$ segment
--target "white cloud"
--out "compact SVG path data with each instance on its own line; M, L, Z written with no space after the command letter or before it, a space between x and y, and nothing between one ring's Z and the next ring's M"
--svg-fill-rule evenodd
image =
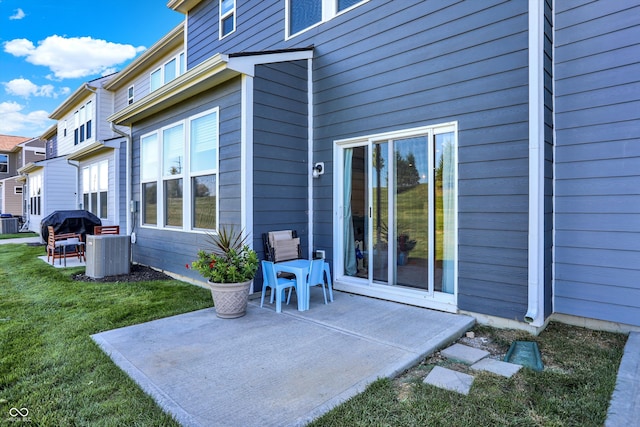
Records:
M48 84L39 86L31 82L30 80L22 78L18 78L2 84L4 84L6 93L17 96L28 98L31 96L57 98L58 96L53 85ZM65 90L61 90L61 94L65 94Z
M9 19L12 20L19 20L23 19L26 15L24 11L20 8L18 8L17 10L16 8L14 15L10 16Z
M15 102L0 102L0 117L3 117L0 121L0 134L18 134L32 137L36 137L43 133L52 122L48 117L48 113L44 110L40 110L27 113L22 112L25 107Z
M4 43L4 51L17 57L24 56L29 63L48 67L53 73L55 79L80 78L95 75L100 75L113 70L113 67L135 57L137 53L144 51L145 47L135 47L131 45L118 44L88 37L73 37L69 38L53 35L38 43L37 47L30 41L26 39L15 39Z

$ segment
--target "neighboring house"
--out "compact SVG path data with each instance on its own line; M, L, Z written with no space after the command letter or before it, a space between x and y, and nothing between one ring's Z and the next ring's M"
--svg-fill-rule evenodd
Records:
M148 95L153 91L183 74L185 70L184 35L184 24L176 27L117 74L110 79L104 84L104 88L113 93L114 111L119 111ZM131 209L129 203L132 199L131 195L130 166L132 146L128 128L115 128L124 147L120 155L119 180L121 184L119 190L122 209L120 219L124 229L129 235L134 227L134 216L129 214Z
M262 232L293 228L301 235L305 258L322 249L331 265L336 289L425 307L473 314L479 321L539 330L554 316L571 323L591 321L625 329L640 327L639 239L640 235L640 154L637 150L640 124L640 98L637 81L640 2L628 0L614 2L490 1L296 1L171 0L167 6L185 14L186 73L168 82L149 92L120 102L107 120L131 130L130 187L136 237L132 259L195 280L198 275L184 267L206 243L206 235L223 224L236 224L252 234L254 248L262 255ZM158 68L149 72L149 85L156 81Z
M40 160L45 158L44 146L44 142L36 138L27 138L14 136L0 135L0 213L22 217L24 214L24 205L23 201L24 179L18 175L18 170L27 163Z

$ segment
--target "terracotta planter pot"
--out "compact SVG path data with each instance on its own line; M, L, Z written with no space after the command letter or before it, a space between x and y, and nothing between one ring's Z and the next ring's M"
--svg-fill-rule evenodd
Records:
M217 317L228 319L241 317L245 315L248 301L248 294L253 280L241 283L218 283L208 282L211 292Z

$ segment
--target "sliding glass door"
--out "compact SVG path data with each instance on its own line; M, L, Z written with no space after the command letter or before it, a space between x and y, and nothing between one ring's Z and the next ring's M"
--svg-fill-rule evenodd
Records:
M340 230L342 277L356 279L369 286L383 286L417 290L432 295L436 293L453 294L455 289L456 219L455 127L450 125L437 128L424 128L348 141L338 145L342 169L339 186L341 190L340 204L342 212Z

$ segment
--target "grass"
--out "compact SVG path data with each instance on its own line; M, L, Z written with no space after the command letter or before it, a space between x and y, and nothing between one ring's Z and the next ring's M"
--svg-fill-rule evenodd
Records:
M3 279L0 289L0 422L12 419L8 415L11 408L28 408L30 425L47 426L177 426L176 422L168 415L104 354L90 338L91 334L212 306L209 290L173 280L131 283L94 283L73 281L70 276L83 269L54 269L36 258L43 253L43 248L9 244L0 246L0 273ZM475 328L476 336L486 336L504 354L513 340L537 340L546 370L538 372L525 369L509 379L486 373L474 373L476 379L469 395L465 396L426 385L422 381L433 365L448 363L434 355L396 379L379 379L358 395L311 423L311 427L330 426L601 426L604 421L626 339L626 335L602 332L552 323L539 337L533 337L523 332L479 327Z
M486 373L471 372L475 378L470 394L465 396L424 384L422 380L435 364L446 365L452 363L435 357L426 358L423 363L396 379L379 379L358 395L311 423L310 427L331 426L519 426L602 426L615 383L617 371L626 340L625 335L590 330L566 325L551 323L539 337L533 337L521 331L503 330L481 327L475 329L476 336L488 336L505 354L512 340L538 341L546 370L540 373L525 368L509 379ZM464 371L465 367L457 363L455 369Z
M24 233L12 234L0 234L0 240L7 239L22 238L33 237L37 237L38 235L37 233L31 232L22 232Z
M28 408L31 425L52 426L90 425L95 426L171 426L177 424L154 403L128 376L118 369L90 338L91 334L212 306L209 291L175 280L129 283L93 283L73 281L70 276L84 269L61 270L52 268L36 257L44 253L43 248L9 244L0 246L0 274L3 278L0 288L0 415L0 421L6 421L11 408Z

